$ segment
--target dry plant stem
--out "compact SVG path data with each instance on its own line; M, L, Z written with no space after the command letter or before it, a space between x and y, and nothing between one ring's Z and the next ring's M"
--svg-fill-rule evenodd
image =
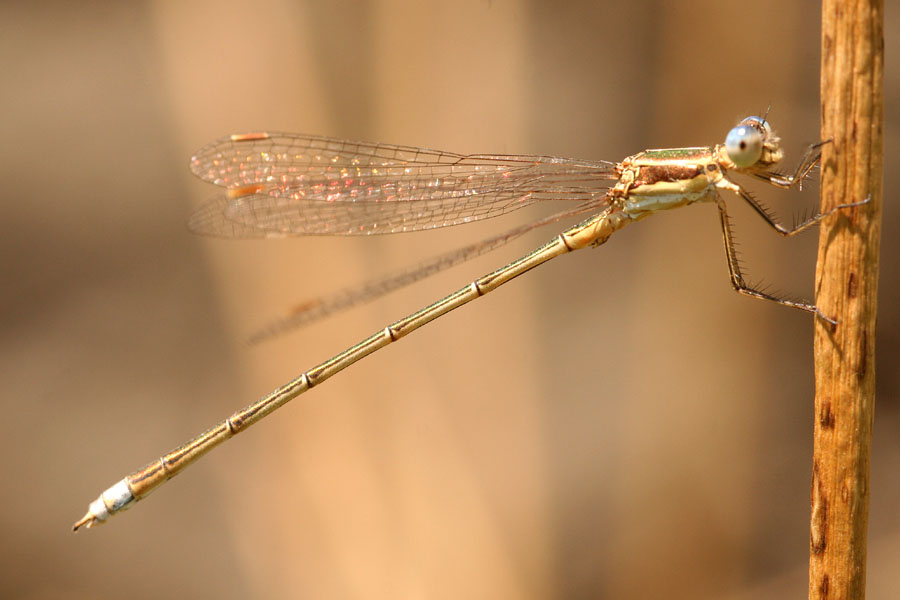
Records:
M883 0L823 0L822 60L823 138L835 142L824 147L822 166L822 201L824 210L838 204L871 198L868 204L839 212L822 222L816 279L818 306L824 314L839 318L835 327L818 318L815 333L816 384L809 582L809 599L859 600L865 597L866 540L868 516L870 447L874 409L875 372L874 355L883 158Z

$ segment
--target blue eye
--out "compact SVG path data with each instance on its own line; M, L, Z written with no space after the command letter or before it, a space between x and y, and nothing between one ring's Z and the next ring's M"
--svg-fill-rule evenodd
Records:
M731 129L726 138L725 143L726 151L729 157L736 166L740 168L745 168L751 166L758 161L762 154L763 144L763 136L761 132L753 126L745 125L740 125Z

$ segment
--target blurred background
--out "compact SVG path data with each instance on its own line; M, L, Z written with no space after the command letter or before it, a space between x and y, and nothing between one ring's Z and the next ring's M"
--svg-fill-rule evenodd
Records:
M0 3L0 125L3 180L0 372L3 383L0 579L8 598L196 597L337 598L805 598L813 416L812 317L740 296L730 289L715 208L702 206L655 217L618 233L603 247L562 257L367 359L227 444L111 524L73 536L69 528L98 493L125 475L366 335L551 238L553 227L406 290L257 347L245 344L248 334L297 303L547 214L540 207L466 227L378 238L224 241L196 238L184 226L189 213L214 191L189 175L191 152L224 133L258 130L296 131L470 152L537 153L615 161L644 148L716 144L741 117L766 112L784 140L790 166L819 134L819 14L816 2L687 2L367 1L187 1ZM900 413L897 213L891 200L900 173L886 169L878 349L878 393L873 454L868 586L871 598L896 597L900 550ZM782 240L738 201L730 204L750 278L811 298L817 235ZM816 204L815 187L804 194L758 191L787 220ZM887 114L897 109L896 44L887 43ZM896 148L897 122L887 121L886 151ZM885 37L894 40L900 23L894 10Z

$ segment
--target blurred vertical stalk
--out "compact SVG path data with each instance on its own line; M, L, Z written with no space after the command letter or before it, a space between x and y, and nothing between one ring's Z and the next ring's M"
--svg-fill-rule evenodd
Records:
M822 203L824 211L838 204L872 198L868 205L842 210L824 221L820 235L816 281L818 307L827 315L834 315L840 322L834 327L818 318L815 333L815 360L816 384L809 583L809 599L859 600L865 597L866 540L868 519L870 446L874 409L875 374L874 353L882 191L883 135L883 0L823 0L821 88L823 115L822 138L834 140L824 148L822 164Z

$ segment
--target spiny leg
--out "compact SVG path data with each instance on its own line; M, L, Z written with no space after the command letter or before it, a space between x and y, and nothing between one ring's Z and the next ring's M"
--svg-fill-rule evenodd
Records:
M716 203L719 212L727 261L731 282L734 289L739 293L812 313L833 325L838 324L835 320L826 316L813 304L779 297L750 286L745 281L742 274L736 252L731 227L724 200L717 198Z
M785 226L763 205L746 190L739 185L725 178L717 185L721 189L726 189L740 195L765 221L771 227L778 233L786 237L794 235L805 230L838 211L844 209L859 206L869 202L869 198L856 202L840 204L825 212L813 215L790 227Z
M796 186L802 187L802 182L816 165L821 157L822 147L826 144L831 142L831 140L826 140L809 145L795 171L792 175L783 175L775 173L763 172L759 172L753 173L754 176L774 186L784 189L790 189Z

